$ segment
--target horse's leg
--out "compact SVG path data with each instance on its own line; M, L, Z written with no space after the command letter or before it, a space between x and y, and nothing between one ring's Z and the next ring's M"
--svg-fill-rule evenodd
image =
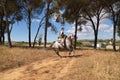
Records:
M60 57L62 58L62 57L59 53L59 49L55 50L56 54Z
M68 48L69 52L69 56L70 56L72 51L72 47L70 45Z
M71 54L72 50L69 50L69 57Z
M69 57L71 54L71 50L69 53Z
M71 46L69 50L69 55L71 55L72 51L74 55L75 53L74 48Z
M75 56L75 50L72 46L72 51Z

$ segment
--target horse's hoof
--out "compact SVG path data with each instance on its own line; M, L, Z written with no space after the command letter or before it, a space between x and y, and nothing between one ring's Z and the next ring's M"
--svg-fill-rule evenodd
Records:
M72 53L69 53L69 57L71 54Z
M60 58L64 58L62 56L58 55Z

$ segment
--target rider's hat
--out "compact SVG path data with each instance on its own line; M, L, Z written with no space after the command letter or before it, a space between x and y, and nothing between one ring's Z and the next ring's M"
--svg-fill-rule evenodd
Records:
M64 30L63 26L61 29L62 30Z

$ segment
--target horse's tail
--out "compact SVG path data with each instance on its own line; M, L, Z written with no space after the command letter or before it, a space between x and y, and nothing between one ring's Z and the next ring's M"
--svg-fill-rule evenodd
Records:
M54 40L49 47L51 48L55 42Z

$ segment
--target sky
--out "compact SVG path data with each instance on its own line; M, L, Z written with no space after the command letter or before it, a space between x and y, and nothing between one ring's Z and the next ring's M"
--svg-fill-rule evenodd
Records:
M14 24L13 27L11 34L11 40L14 41L23 41L28 42L28 31L27 24L24 20L20 22ZM61 27L64 27L65 29L65 34L73 33L74 34L75 29L75 25L74 23L72 24L65 23L63 26L62 24L55 22L53 19L52 22L56 27L57 25L57 29L58 33L56 33L52 32L50 28L48 28L47 41L48 42L52 42L57 40L58 38ZM103 20L102 20L100 24L98 36L98 39L112 39L113 35L113 29L112 25L113 26L111 21L107 19ZM94 39L94 35L92 27L89 25L92 23L88 22L86 25L82 25L82 29L84 29L80 32L79 30L77 34L79 35L77 35L78 39L77 37L78 40L87 39L93 40ZM32 22L31 28L32 26L31 33L31 38L32 42L33 42L35 35L37 31L37 30L40 20L36 19L33 19ZM39 35L42 35L42 43L44 39L44 27L43 25L39 32ZM93 18L95 22L97 20ZM7 34L6 36L6 42L7 40ZM117 39L120 39L118 36Z

